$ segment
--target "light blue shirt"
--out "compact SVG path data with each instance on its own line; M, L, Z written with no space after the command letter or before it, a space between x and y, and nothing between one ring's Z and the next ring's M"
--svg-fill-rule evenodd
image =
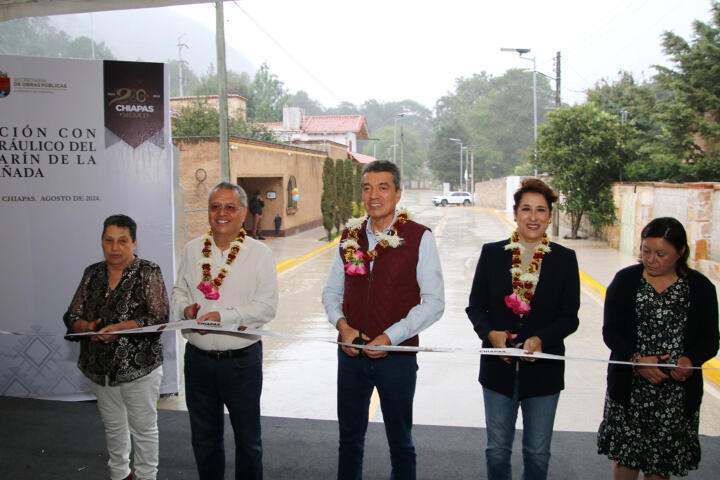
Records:
M414 336L440 319L443 313L445 304L444 297L444 285L440 261L433 235L429 230L424 232L419 247L416 277L420 290L421 303L411 308L407 316L387 328L384 332L389 338L392 345L397 345L405 340ZM342 308L344 290L345 272L343 260L338 252L333 261L327 283L323 290L322 301L327 313L329 322L335 326L340 318L345 318ZM377 240L371 228L371 221L367 221L366 229L369 250L372 250L377 244ZM389 233L392 224L382 233ZM370 262L370 269L372 269L374 262Z

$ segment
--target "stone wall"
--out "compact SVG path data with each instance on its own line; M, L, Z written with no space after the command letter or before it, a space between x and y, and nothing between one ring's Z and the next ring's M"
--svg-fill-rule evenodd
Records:
M715 187L713 194L712 203L711 238L716 240L711 243L709 250L709 259L715 262L720 262L720 185Z
M603 230L602 235L610 245L630 255L636 255L640 248L640 234L643 227L653 218L669 216L677 218L686 228L690 250L690 264L720 281L720 222L720 183L692 183L678 184L656 183L615 183L613 187L613 195L615 202L618 221L614 225Z
M495 208L501 210L506 210L506 178L500 178L475 183L475 192L474 205L480 207Z

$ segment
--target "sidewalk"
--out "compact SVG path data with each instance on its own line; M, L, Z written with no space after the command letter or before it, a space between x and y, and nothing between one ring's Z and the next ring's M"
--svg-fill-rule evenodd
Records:
M274 253L276 265L279 265L289 260L295 259L299 259L306 255L314 252L318 249L328 245L327 241L321 239L326 236L326 232L323 227L318 227L289 236L283 237L268 237L263 241Z

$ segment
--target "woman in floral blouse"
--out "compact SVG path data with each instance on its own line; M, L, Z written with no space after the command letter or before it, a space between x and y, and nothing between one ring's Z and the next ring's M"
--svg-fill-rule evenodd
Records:
M105 429L111 480L132 479L129 457L131 448L130 439L131 433L134 446L135 479L156 479L158 459L157 403L162 375L162 347L159 334L145 334L123 335L107 333L168 322L168 298L160 268L154 263L140 259L133 254L136 247L136 224L129 216L114 215L105 219L101 241L105 261L94 264L86 268L81 281L64 318L69 333L96 331L95 336L67 337L72 340L80 339L81 346L78 367L91 382L92 390L96 397Z
M635 366L610 364L608 370L606 403L598 437L599 453L607 455L613 462L613 478L617 480L636 479L642 469L646 479L666 479L673 475L686 476L689 470L697 468L700 458L700 446L698 438L699 410L703 392L703 380L701 371L684 368L662 368L647 364L670 364L682 367L699 367L715 355L718 349L718 308L715 286L704 276L686 265L689 252L685 230L678 220L668 217L653 219L641 232L641 263L624 269L617 273L607 291L604 314L603 339L611 351L611 359L639 363Z

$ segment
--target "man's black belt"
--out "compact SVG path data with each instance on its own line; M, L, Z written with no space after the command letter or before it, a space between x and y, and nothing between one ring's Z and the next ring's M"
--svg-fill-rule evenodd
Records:
M218 360L223 359L237 357L245 354L248 349L255 347L258 342L256 342L248 346L240 349L228 350L204 350L196 347L188 342L187 347L191 348L201 355Z

